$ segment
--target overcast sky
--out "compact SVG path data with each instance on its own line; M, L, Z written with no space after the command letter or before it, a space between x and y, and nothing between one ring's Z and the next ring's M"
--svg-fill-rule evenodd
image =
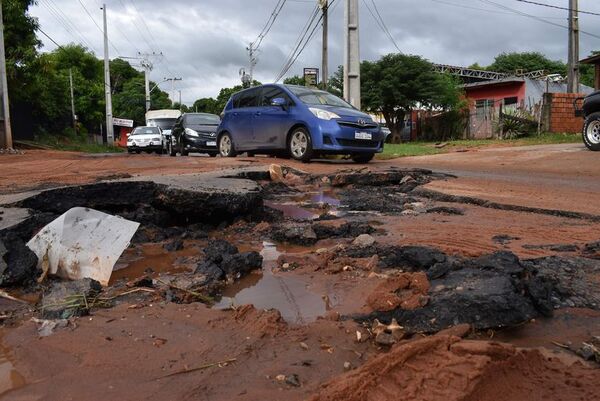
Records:
M123 56L135 57L138 52L163 53L164 57L153 58L155 66L150 78L158 83L166 77L183 77L174 89L181 89L183 103L190 104L199 97L216 97L220 88L239 84L239 67L247 67L248 57L245 49L248 43L255 40L275 7L278 0L106 0L110 42L110 57ZM550 25L496 6L485 0L374 0L391 34L403 52L422 56L436 63L466 66L476 62L487 66L499 52L526 51L539 51L554 59L567 60L567 30L559 26ZM85 6L97 24L102 27L101 0L40 0L29 12L39 19L40 27L59 44L82 43L102 57L102 33L85 11ZM316 0L287 0L275 23L261 45L254 77L264 83L274 81L315 6ZM395 46L378 25L366 5L374 12L371 0L360 0L360 15L361 59L375 60L384 54L397 51ZM344 0L333 0L330 13L330 73L342 64L343 20ZM542 7L513 0L492 0L497 4L540 17L554 24L567 26L567 11ZM600 16L580 14L580 29L598 36L581 35L581 58L587 56L591 50L600 49ZM321 28L286 75L302 74L302 67L320 67ZM600 0L579 0L580 10L600 13ZM567 7L569 0L537 0L537 2ZM40 33L44 51L50 51L57 46ZM160 87L168 92L172 86L164 82ZM132 59L132 64L140 62Z

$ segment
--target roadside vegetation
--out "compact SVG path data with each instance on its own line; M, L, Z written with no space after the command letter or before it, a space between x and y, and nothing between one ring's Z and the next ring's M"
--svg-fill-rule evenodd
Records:
M580 143L581 139L579 135L558 133L542 133L544 134L514 139L491 139L469 140L453 140L445 142L426 142L422 141L410 142L399 144L385 144L383 153L377 155L377 159L384 160L402 157L432 155L436 154L456 152L462 150L495 146L519 146L570 143Z
M117 146L110 146L105 144L89 143L85 140L69 139L55 137L55 136L46 135L37 138L36 141L20 141L23 143L32 147L36 147L51 150L69 151L89 153L121 153L125 151L125 149Z

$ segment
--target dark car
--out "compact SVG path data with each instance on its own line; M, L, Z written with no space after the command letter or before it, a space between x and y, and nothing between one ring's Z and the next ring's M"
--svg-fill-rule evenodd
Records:
M268 154L286 152L296 160L307 161L321 154L339 154L351 156L354 161L361 163L369 162L376 153L382 152L385 137L380 127L369 115L358 110L345 101L327 92L306 87L290 85L270 84L244 90L233 95L225 106L222 123L219 127L217 138L220 154L225 157L232 157L240 152Z
M203 153L208 153L212 158L218 154L216 138L216 131L221 121L218 115L203 113L185 113L176 120L171 132L171 140L167 143L168 153L174 157L178 151L183 156L187 156L190 152Z
M583 141L587 148L593 151L600 151L600 91L596 91L583 98L576 98L575 103L576 115L585 117L585 121L583 129ZM577 102L583 99L583 104L581 108L577 108Z

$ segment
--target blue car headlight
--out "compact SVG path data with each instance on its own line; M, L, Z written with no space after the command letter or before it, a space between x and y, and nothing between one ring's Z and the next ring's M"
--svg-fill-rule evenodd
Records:
M309 108L309 109L313 115L314 115L318 118L324 120L330 120L336 118L340 118L340 116L335 113L325 110L318 108L311 108L313 107Z

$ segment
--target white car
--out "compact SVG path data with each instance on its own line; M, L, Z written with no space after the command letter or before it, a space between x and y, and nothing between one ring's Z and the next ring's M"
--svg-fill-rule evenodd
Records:
M136 128L128 135L127 142L127 149L129 153L137 152L138 154L144 151L149 153L153 151L159 154L162 154L164 149L164 138L161 130L159 127L141 126Z

